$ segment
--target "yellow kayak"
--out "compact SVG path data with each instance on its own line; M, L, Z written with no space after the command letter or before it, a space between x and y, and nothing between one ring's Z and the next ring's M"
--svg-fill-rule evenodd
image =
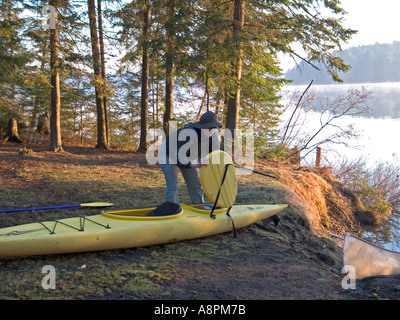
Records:
M227 214L228 208L214 210L215 219L210 218L211 209L200 209L193 205L181 205L181 209L177 214L158 216L148 216L156 207L102 211L99 215L68 218L59 220L33 223L0 229L0 256L22 256L56 254L96 251L156 245L204 237L232 231L232 219L236 229L247 226L257 221L268 218L284 210L288 205L234 205L230 210L230 218Z

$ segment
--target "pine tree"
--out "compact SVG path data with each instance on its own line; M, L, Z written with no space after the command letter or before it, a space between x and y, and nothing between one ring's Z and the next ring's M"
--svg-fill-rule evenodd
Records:
M101 61L99 45L99 41L97 25L96 20L96 10L94 0L88 0L88 8L89 22L91 38L92 52L94 75L94 82L96 94L97 118L97 141L96 148L108 149L107 135L106 114L104 105L105 87L105 80L102 75Z
M106 75L105 58L104 37L102 17L102 9L101 0L98 0L97 3L98 30L99 30L99 45L101 64L101 75L103 79L104 83L105 88L106 87ZM104 116L105 126L105 137L107 145L109 145L109 123L108 116L107 97L106 92L104 92L103 99ZM106 91L106 88L103 89Z
M55 26L54 27L50 25L50 60L51 90L51 104L50 127L50 150L56 152L63 151L61 137L61 132L60 119L61 115L60 88L60 63L58 54L59 48L59 30L58 23L57 0L50 0L49 5L54 8L52 14L55 15L49 19L54 19Z
M140 135L139 150L146 150L147 148L148 119L149 97L149 39L151 12L151 4L150 0L146 0L146 2L143 8L143 15L142 48L142 54L141 93L141 122L140 120L141 128Z
M235 73L234 77L236 84L233 92L229 92L229 97L227 106L226 123L226 128L232 131L238 128L239 116L240 103L241 95L241 83L243 63L243 42L241 39L241 32L244 26L245 20L245 0L235 0L234 5L232 38L232 42L235 44L234 49L236 57L232 62L233 72Z
M19 89L23 83L23 71L29 60L29 58L24 49L22 43L22 36L21 31L24 21L20 16L22 11L22 7L14 1L8 0L0 1L0 14L1 18L0 25L0 111L0 131L6 132L9 121L13 118L20 120L22 116L22 111L19 97Z

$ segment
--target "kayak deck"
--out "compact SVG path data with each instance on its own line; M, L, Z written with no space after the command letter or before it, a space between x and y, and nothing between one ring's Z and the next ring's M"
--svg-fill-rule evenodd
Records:
M161 216L147 216L155 207L103 211L98 215L68 218L59 220L33 223L0 229L0 256L14 256L54 254L95 251L148 246L204 237L232 231L232 219L237 229L267 218L284 210L287 205L243 205L233 206L228 217L226 208L214 210L215 219L210 218L211 209L206 210L198 208L194 205L182 205L182 210L176 214Z

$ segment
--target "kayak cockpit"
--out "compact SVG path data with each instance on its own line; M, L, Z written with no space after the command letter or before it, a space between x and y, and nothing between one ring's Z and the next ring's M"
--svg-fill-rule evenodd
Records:
M108 218L120 220L158 220L173 219L179 217L183 214L183 210L181 210L177 213L170 214L166 213L160 216L150 216L148 215L158 207L148 207L146 208L136 208L113 210L101 211L102 215Z
M144 220L148 221L155 220L159 220L174 219L179 217L183 215L184 211L188 211L200 214L210 214L213 206L210 204L193 204L189 205L182 205L177 208L162 207L163 205L156 207L134 208L126 209L106 210L101 212L103 216L114 219L123 220ZM226 212L227 208L218 208L214 210L214 214Z

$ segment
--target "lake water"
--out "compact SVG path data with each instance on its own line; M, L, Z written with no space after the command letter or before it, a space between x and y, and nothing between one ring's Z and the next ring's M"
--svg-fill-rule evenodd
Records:
M339 162L345 158L349 160L356 160L360 158L364 158L367 164L371 167L375 166L378 162L400 163L400 141L396 140L400 138L400 119L384 118L368 118L360 117L344 116L331 124L335 125L323 129L319 135L315 137L315 143L328 139L338 132L337 127L346 128L353 125L353 130L357 133L357 137L346 139L338 139L334 142L323 144L321 146L323 154L323 165L331 166ZM321 127L321 113L310 111L305 114L307 124L303 129L304 134L312 135L318 131ZM304 160L309 164L313 164L315 160L315 151L309 154ZM347 144L339 144L340 141ZM303 154L308 153L305 150Z
M322 144L322 165L329 166L340 163L343 159L356 160L363 158L369 167L374 168L377 163L384 163L400 165L400 83L381 83L377 84L349 84L312 86L303 99L306 105L315 104L314 110L297 109L295 118L299 124L294 131L299 138L290 140L292 147L304 144L300 137L312 137L333 114L322 115L321 111L326 105L326 98L333 100L340 95L344 96L351 90L365 90L370 91L370 98L365 102L371 110L369 114L364 116L341 116L334 120L315 137L310 145L326 140L340 132L340 128L349 128L359 135L347 139L336 137L334 142ZM390 223L370 232L365 232L364 237L390 250L400 251L400 213L392 215ZM292 96L292 107L289 107L283 115L283 119L289 120L292 115L295 105L307 86L288 86L285 88L286 94L282 101L287 104ZM304 165L315 165L316 151L305 150L301 155L305 156ZM297 95L293 100L293 93Z
M362 157L372 166L377 162L400 163L400 142L396 140L400 138L400 83L390 83L364 84L328 85L312 86L306 94L318 96L311 103L316 104L322 110L326 102L322 100L328 97L333 100L340 95L345 95L352 89L360 90L364 88L371 92L370 98L365 103L371 109L368 115L362 116L342 116L336 119L328 126L321 131L313 141L315 143L322 141L339 132L338 128L348 128L352 125L352 130L358 134L356 138L338 139L333 142L321 145L324 156L325 165L330 165L339 161L344 157L353 160ZM302 126L297 136L311 136L316 133L327 120L329 115L324 115L321 122L321 112L311 110L307 111L303 109L298 121ZM296 92L298 96L305 91L306 86L288 86L284 89L290 97ZM290 107L283 116L283 119L289 119L294 109ZM311 164L315 161L315 153L309 155L305 160ZM286 95L284 103L289 101ZM302 155L307 154L306 150ZM346 147L345 143L351 147ZM296 104L298 100L294 100Z

